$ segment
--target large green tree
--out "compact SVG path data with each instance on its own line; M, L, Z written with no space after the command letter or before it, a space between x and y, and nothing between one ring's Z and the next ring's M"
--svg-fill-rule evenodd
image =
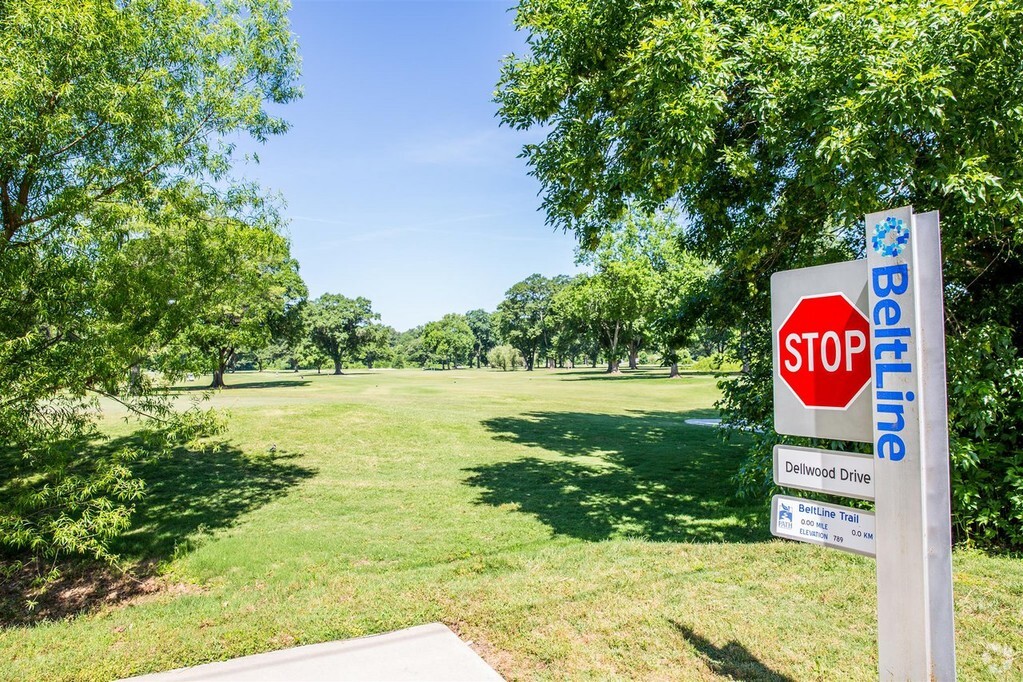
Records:
M359 353L372 339L365 331L373 321L379 319L379 315L373 312L371 302L363 297L351 299L339 294L325 294L310 303L308 315L309 340L333 361L335 375L342 375L343 361L358 357Z
M498 329L501 337L506 343L519 350L525 360L527 372L532 370L537 356L546 354L550 347L553 326L550 318L551 306L554 294L568 283L568 278L564 276L548 278L538 274L534 274L512 286L505 294L505 299L499 304L496 316Z
M93 447L98 436L91 417L98 394L122 401L169 437L199 433L157 396L141 366L154 352L172 342L207 303L179 274L195 269L179 260L195 252L187 240L198 222L228 218L255 224L265 209L259 190L230 181L231 150L239 134L261 139L286 129L283 121L266 110L266 102L284 103L296 96L297 51L285 18L286 5L276 0L248 0L230 3L193 0L21 0L0 5L0 268L0 544L44 556L81 551L104 556L109 538L127 526L133 501L144 489L131 470L140 449Z
M475 309L466 313L465 318L471 329L474 337L474 342L472 354L475 359L477 369L482 363L487 361L489 351L497 345L497 331L495 327L493 315L482 309Z
M578 326L591 325L596 331L599 345L608 363L607 373L619 373L621 355L628 350L628 343L635 331L638 322L648 308L653 291L654 281L647 263L637 260L616 260L605 263L595 274L579 276L556 298L557 308L577 322Z
M190 240L194 251L186 262L195 269L182 269L180 276L204 297L204 304L196 306L187 326L168 347L168 353L176 358L184 358L188 366L213 373L211 388L225 388L225 372L239 351L263 349L273 342L280 342L287 346L296 342L303 331L302 310L307 292L299 273L297 262L291 258L288 241L270 225L252 225L232 220L199 223L198 234Z
M372 369L374 365L380 363L393 362L395 358L395 348L397 344L398 332L392 327L376 323L372 323L362 328L361 333L363 343L361 347L362 360L368 369Z
M945 265L955 526L959 534L983 541L1023 544L1023 325L1023 88L1023 15L1016 0L934 2L727 0L678 3L614 0L522 0L516 21L528 34L529 51L506 61L497 93L504 123L521 128L542 127L545 139L526 148L527 159L543 187L544 205L553 224L576 230L589 245L632 204L649 211L671 202L688 217L687 246L721 267L710 286L705 320L740 320L739 340L746 372L724 385L726 417L770 431L769 276L777 270L848 259L863 252L863 214L903 204L941 211ZM764 436L744 470L746 488L769 486L770 437Z
M436 361L440 363L444 369L455 366L470 359L475 343L475 338L471 328L465 316L452 313L444 316L441 320L428 323L424 327L422 341L424 346Z

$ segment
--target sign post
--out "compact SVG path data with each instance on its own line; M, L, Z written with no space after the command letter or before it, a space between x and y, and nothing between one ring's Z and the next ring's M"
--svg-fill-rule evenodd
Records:
M876 479L878 620L879 668L882 680L950 680L955 678L949 483L949 465L942 278L938 216L936 212L916 216L909 207L866 216L874 379L871 394Z
M955 663L952 591L948 432L940 242L937 212L915 215L910 207L866 215L867 259L777 273L772 278L775 427L780 434L873 443L873 456L783 445L774 448L774 481L780 486L875 501L875 513L780 495L772 501L771 532L778 536L876 557L877 573L879 675L882 680L955 680Z

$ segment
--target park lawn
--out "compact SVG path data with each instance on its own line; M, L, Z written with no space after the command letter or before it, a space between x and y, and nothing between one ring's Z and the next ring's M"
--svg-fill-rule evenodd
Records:
M876 679L874 564L872 560L769 538L767 506L732 499L730 479L743 455L743 442L722 443L712 428L685 425L684 418L714 416L715 378L699 374L671 381L660 368L611 377L589 370L487 371L354 371L348 375L234 374L212 403L230 410L229 430L217 452L183 454L143 466L151 491L136 513L136 527L117 547L127 559L159 566L158 591L117 599L63 620L8 627L0 632L0 679L107 679L225 659L284 647L379 633L433 621L448 623L508 679ZM970 680L1023 678L1023 559L959 550L954 557L959 675ZM120 436L131 432L111 409L109 429Z

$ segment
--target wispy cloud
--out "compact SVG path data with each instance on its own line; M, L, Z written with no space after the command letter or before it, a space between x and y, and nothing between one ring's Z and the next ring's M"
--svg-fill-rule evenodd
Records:
M304 216L290 216L295 221L334 225L351 228L359 231L345 235L337 235L320 243L321 247L332 247L347 244L367 243L387 240L407 235L424 235L442 237L468 237L507 242L535 242L544 240L533 237L506 234L483 226L473 229L445 229L457 225L481 222L513 215L513 211L503 213L486 213L470 214L420 223L391 225L384 224L373 226L370 221L355 222Z
M438 139L425 140L412 144L405 152L406 159L413 163L428 165L453 166L481 166L505 162L515 157L518 144L512 142L499 130L487 130L456 136L449 136Z

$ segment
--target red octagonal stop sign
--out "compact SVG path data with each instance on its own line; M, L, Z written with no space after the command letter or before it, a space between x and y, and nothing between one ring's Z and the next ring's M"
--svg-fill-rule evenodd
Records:
M777 341L780 352L779 374L806 408L845 409L869 382L871 375L869 322L860 310L841 293L802 297L779 328Z

